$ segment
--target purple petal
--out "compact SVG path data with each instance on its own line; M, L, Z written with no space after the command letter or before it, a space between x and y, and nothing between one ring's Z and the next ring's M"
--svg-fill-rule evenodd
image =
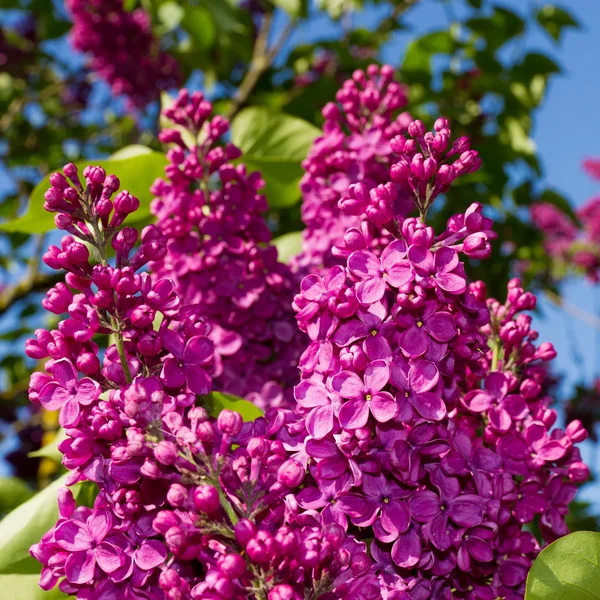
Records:
M179 365L175 359L171 358L167 358L163 364L163 367L161 373L161 378L167 387L174 388L180 388L185 385L186 379L183 368Z
M463 276L453 273L441 273L435 276L435 280L438 286L447 293L458 295L463 293L466 289L466 280Z
M360 279L364 279L379 275L381 268L380 262L375 255L370 252L362 250L358 250L351 254L348 260L348 267L351 273Z
M445 311L439 311L427 317L424 323L424 327L435 340L439 342L449 342L456 334L456 328L454 318L451 314Z
M187 365L183 368L189 389L194 393L198 395L204 395L210 393L212 386L212 379L202 367Z
M364 426L368 423L369 410L368 403L362 399L353 399L345 403L341 408L339 414L339 421L343 428L350 429L356 429Z
M360 339L366 338L369 334L369 327L357 319L353 319L341 325L335 333L333 340L338 346L344 347Z
M412 245L408 251L408 258L420 276L427 276L434 271L434 257L431 251L421 246Z
M398 408L395 400L393 396L386 392L380 392L382 393L375 394L369 402L371 412L378 423L385 423L395 418L398 412Z
M352 519L357 519L363 516L370 508L367 500L361 495L354 493L344 493L337 498L336 503L343 512Z
M494 406L496 407L492 407L488 414L489 420L492 427L497 431L502 433L506 432L510 429L512 422L510 415L501 407Z
M333 377L331 384L334 391L340 394L343 398L354 399L362 398L365 390L365 387L361 379L356 373L349 371L342 371Z
M40 402L45 409L49 411L57 410L62 407L67 400L71 397L71 394L63 387L58 383L54 381L51 381L45 384L40 392L39 398Z
M492 405L492 397L487 393L481 390L474 390L467 393L464 397L463 402L468 408L470 410L474 412L485 412L489 410Z
M387 284L397 288L403 286L412 281L414 277L414 273L409 261L404 260L386 269L385 274L385 280Z
M411 568L418 563L421 557L421 542L418 534L411 530L399 537L399 538L394 544L391 550L391 557L395 564L402 568Z
M434 546L440 550L445 551L451 546L452 540L448 524L447 514L443 513L437 516L431 521L424 525L423 529L427 534Z
M381 300L385 294L386 286L384 280L379 277L374 277L361 281L356 288L356 295L359 302L365 305L372 304Z
M87 377L80 380L77 385L77 399L80 404L87 405L91 404L94 401L100 396L101 390L100 385L95 381Z
M380 333L373 335L368 335L364 343L364 350L370 360L387 359L391 357L392 353L390 345L387 339Z
M389 532L404 533L407 531L410 524L410 510L405 502L398 500L392 500L386 504L384 503L381 510L381 522L383 527Z
M479 496L472 494L463 494L455 499L448 507L448 516L457 524L463 527L472 527L480 524L483 520L484 504L483 500Z
M546 461L555 461L560 459L564 456L566 452L566 448L558 441L553 440L547 443L540 449L536 453L539 458Z
M459 262L458 253L454 249L446 247L440 247L435 254L435 265L438 271L446 273L454 270L458 266Z
M76 552L85 550L91 548L93 542L84 524L78 521L68 520L57 526L54 535L56 542L60 547L69 552Z
M65 572L68 582L75 584L89 584L93 581L95 573L95 560L93 550L86 550L88 551L75 552L68 557L65 564Z
M434 392L425 392L421 394L413 394L410 398L413 406L424 419L431 421L440 421L446 416L446 409L445 404L440 396Z
M193 336L186 344L183 356L184 363L191 365L204 365L208 363L213 359L214 349L213 342L208 338L204 336Z
M317 510L326 506L328 503L327 499L317 487L308 487L301 490L297 495L297 499L300 506L306 510Z
M495 398L495 399L500 400L505 397L508 391L508 385L506 377L502 372L493 372L488 375L485 380L484 386L487 392Z
M439 380L439 371L435 364L431 362L423 360L415 360L411 366L409 373L409 381L410 387L415 393L420 393L429 391L436 386Z
M165 546L158 540L147 540L135 551L134 556L135 563L143 570L151 570L161 565L165 560L167 556L167 551Z
M94 542L98 544L104 539L111 529L113 524L111 516L107 510L104 510L95 512L87 519L86 524L88 531Z
M408 329L401 335L399 343L402 350L411 358L416 358L422 355L427 351L428 345L428 337L423 327L416 325Z
M59 416L59 423L62 427L67 428L76 426L79 422L80 416L80 406L75 396L69 396L69 397L61 409Z
M440 513L440 500L434 492L427 490L414 493L409 502L411 514L413 518L420 522L428 522Z
M101 542L94 551L97 564L105 573L112 573L123 566L126 562L125 555L121 549L114 545L106 542Z
M182 336L178 333L174 331L169 329L164 329L162 334L163 341L166 348L176 359L180 360L183 358L184 350L184 341Z
M77 379L77 372L71 362L66 357L53 363L51 369L49 369L54 379L61 385L68 388L74 385Z
M465 542L469 551L469 552L474 559L481 562L489 562L493 560L494 555L492 550L488 544L484 541L479 538L472 536Z
M364 384L368 391L373 394L380 391L388 383L390 376L389 368L386 362L382 360L376 360L368 365L364 374Z
M321 439L333 430L333 408L330 404L314 408L309 414L306 419L307 429L311 436L316 439Z
M307 299L312 301L318 299L326 290L322 278L313 274L311 274L304 277L301 283L301 291L303 296Z
M385 271L386 271L405 258L407 250L406 243L402 240L395 240L384 249L381 255L381 265Z
M324 405L325 404L329 404L329 396L324 384L320 381L305 380L296 386L294 390L295 399L299 405L305 408L311 408Z

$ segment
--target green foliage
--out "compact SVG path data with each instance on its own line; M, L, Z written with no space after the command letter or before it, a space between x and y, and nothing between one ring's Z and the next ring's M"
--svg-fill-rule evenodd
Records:
M62 600L70 597L56 588L47 592L41 589L38 583L39 579L39 575L0 575L0 597L12 600Z
M250 107L241 111L232 121L232 141L243 150L241 161L251 170L259 170L265 179L265 191L270 208L280 209L294 205L300 199L299 182L303 172L301 164L314 140L321 133L317 128L304 120L281 113L275 113L263 107Z
M29 453L27 457L34 458L46 458L60 464L62 460L62 453L58 450L58 445L67 438L65 430L60 428L54 439L50 443L35 451Z
M65 475L8 514L0 523L0 574L30 574L39 573L39 563L29 553L29 549L32 544L37 543L45 532L55 525L58 517L57 492L65 483L67 475ZM90 482L85 482L73 486L72 491L78 504L90 505L95 495L95 485Z
M552 38L556 43L560 42L563 33L566 28L579 28L580 24L566 9L550 4L546 4L537 11L536 19L542 27Z
M14 477L0 477L0 515L4 515L29 499L34 493L28 485L21 479Z
M302 241L302 231L297 231L285 234L273 240L273 243L277 249L279 260L286 263L294 256L298 255L301 251Z
M245 422L251 422L262 416L263 412L251 402L230 394L219 392L211 392L204 400L205 405L210 415L217 417L222 410L226 409L238 412L242 417Z
M543 550L534 562L527 579L526 600L589 600L600 599L600 533L579 531L571 534L556 541Z
M116 175L121 183L121 189L128 190L139 198L141 204L139 209L127 223L131 224L144 222L150 214L150 203L152 199L150 187L157 177L163 176L167 160L163 154L138 146L122 149L109 159L89 159L75 163L81 172L89 164L101 166L110 174ZM44 194L50 186L48 174L34 189L31 195L29 207L27 213L21 217L0 225L0 230L8 232L37 233L43 233L55 229L54 216L43 209Z

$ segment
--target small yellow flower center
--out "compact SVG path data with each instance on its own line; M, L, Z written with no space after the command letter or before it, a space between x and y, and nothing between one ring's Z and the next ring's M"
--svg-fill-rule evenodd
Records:
M384 504L388 504L389 502L389 498L384 498L383 501Z
M374 329L370 331L370 333L372 336L376 336L378 332L376 332L378 331Z
M405 398L408 398L409 397L409 393L407 392L405 392Z
M422 321L418 321L416 324L419 328L423 326L423 322Z
M369 401L373 400L372 399L372 396L369 394L366 395L366 400Z

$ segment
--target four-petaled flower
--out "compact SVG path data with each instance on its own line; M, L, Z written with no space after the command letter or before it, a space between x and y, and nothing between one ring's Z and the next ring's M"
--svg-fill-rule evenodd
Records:
M77 378L77 372L69 359L63 358L53 363L48 369L52 375L53 379L44 385L40 392L39 397L40 402L45 409L51 411L60 409L59 422L65 428L76 426L79 422L81 409L79 405L88 406L100 396L101 388L97 382L89 378L85 377L79 380Z

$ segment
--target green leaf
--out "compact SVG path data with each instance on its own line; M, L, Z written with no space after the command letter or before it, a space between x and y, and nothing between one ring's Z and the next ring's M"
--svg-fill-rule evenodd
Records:
M140 199L140 208L126 220L126 224L131 225L143 221L150 215L150 203L153 197L149 190L156 178L163 175L167 160L164 154L152 150L142 151L140 146L122 148L115 157L107 159L88 159L75 163L81 173L86 166L91 164L103 167L108 174L114 174L119 178L122 190L128 190ZM26 214L14 220L0 224L0 230L8 232L20 232L28 234L43 233L55 229L54 220L54 214L43 210L44 195L50 186L48 175L35 187L30 197L29 206Z
M202 51L209 51L213 46L217 37L217 32L215 20L213 16L209 10L203 7L190 5L185 7L185 16L182 23L182 27L189 35L195 46Z
M0 597L12 600L59 600L68 599L69 597L57 588L46 592L39 587L39 575L14 575L0 575Z
M288 233L274 239L272 244L277 248L279 261L286 263L294 256L298 255L301 251L302 241L302 232L300 231Z
M522 120L517 119L513 117L506 117L506 125L511 147L519 154L527 155L531 155L535 154L536 148L535 142L530 138L527 130Z
M123 5L124 10L127 12L131 12L135 9L137 4L137 0L124 0Z
M561 37L564 30L569 27L574 28L580 28L579 22L566 10L560 7L551 4L547 4L540 8L536 15L536 19L540 25L557 43L560 42Z
M307 13L308 5L307 0L272 0L273 4L278 7L282 9L286 12L293 17L305 17Z
M251 422L262 416L263 412L255 405L248 401L233 395L220 392L212 392L206 398L206 408L211 415L217 417L222 410L226 409L238 412L242 417L245 422Z
M491 17L476 17L466 21L467 27L485 41L489 49L495 50L503 45L508 41L519 35L524 31L525 23L519 15L505 8L499 6L495 6Z
M542 551L533 564L527 578L525 600L600 600L600 533L579 531L566 536L554 542Z
M0 514L6 514L26 501L33 496L34 492L24 481L16 477L0 477Z
M66 474L8 514L0 523L0 574L30 574L39 573L40 565L29 553L30 546L38 542L44 533L54 526L58 518L57 492L65 485ZM79 503L89 504L95 485L90 485L84 484L78 484L71 488L75 498Z
M269 204L273 208L289 207L300 199L299 182L303 173L301 164L316 137L322 133L316 127L304 120L281 113L275 112L264 107L250 107L241 111L232 121L232 142L241 148L244 154L240 161L245 163L249 169L260 170L266 182L265 191Z
M160 5L158 9L158 15L159 19L164 26L166 31L172 31L181 23L185 14L184 10L177 2L171 1Z
M36 451L31 452L26 456L33 458L47 458L55 462L61 464L63 454L58 450L58 445L67 438L64 429L60 428L55 437L52 441Z
M445 30L430 33L411 42L408 46L405 54L401 72L426 73L430 73L430 64L432 56L436 54L449 54L453 51L455 43L449 31Z
M361 8L363 3L362 0L318 0L317 5L320 9L326 11L332 19L338 19L346 12Z

